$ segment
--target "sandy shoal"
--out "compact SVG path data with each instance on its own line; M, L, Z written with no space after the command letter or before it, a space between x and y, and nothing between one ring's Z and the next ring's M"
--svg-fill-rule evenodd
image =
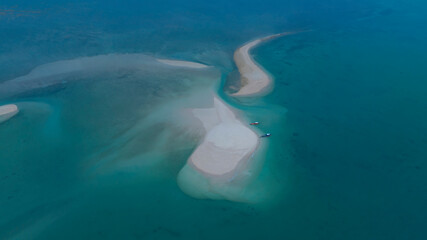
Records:
M259 144L259 139L256 133L250 129L244 124L238 120L232 111L222 101L215 97L213 109L193 109L193 115L202 122L207 133L203 141L193 153L190 157L189 163L202 173L209 175L219 176L231 173L236 170L241 163L249 159Z
M6 105L0 106L0 123L1 123L11 118L19 112L18 107L14 104L10 104Z

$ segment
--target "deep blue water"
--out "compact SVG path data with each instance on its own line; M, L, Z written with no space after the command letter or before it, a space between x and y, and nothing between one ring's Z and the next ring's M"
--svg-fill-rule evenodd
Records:
M314 32L277 40L255 50L256 57L276 78L276 89L266 100L285 106L288 110L288 120L286 124L292 128L291 143L296 164L305 171L297 177L312 187L300 193L311 198L305 207L322 211L320 220L309 213L299 226L309 221L316 234L311 238L380 239L421 239L425 236L424 223L426 219L424 203L427 199L426 164L427 148L427 99L425 93L427 89L427 72L423 66L426 62L426 49L421 43L426 36L424 32L417 32L417 27L410 25L411 21L390 26L385 23L394 19L391 15L380 19L371 19L350 24L347 29L334 32ZM396 13L402 20L402 13ZM302 204L297 197L297 205Z
M261 130L274 133L268 141L265 164L259 179L272 179L279 192L271 204L249 204L192 199L180 191L175 178L196 145L193 135L163 121L145 128L139 122L166 102L191 94L193 90L219 81L218 73L164 72L123 70L118 73L76 77L57 87L8 98L0 97L0 104L12 102L22 103L23 108L20 114L0 126L0 239L425 239L427 216L427 89L426 4L421 1L218 1L214 2L164 1L42 1L6 1L0 2L0 82L24 75L38 65L60 60L113 53L142 53L153 56L193 60L213 65L222 72L222 85L233 70L232 53L238 46L254 38L281 31L307 29L312 31L277 39L264 44L253 51L254 58L275 77L275 87L272 93L262 98L242 101L226 97L221 86L216 89L230 104L242 110L247 118L261 120ZM119 152L119 158L110 157Z

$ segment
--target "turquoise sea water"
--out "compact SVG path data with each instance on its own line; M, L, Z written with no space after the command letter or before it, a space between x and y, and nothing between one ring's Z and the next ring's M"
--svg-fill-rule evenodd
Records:
M117 69L56 77L58 83L48 88L38 88L10 97L0 96L0 104L17 103L22 111L11 120L0 125L0 239L424 239L427 233L425 229L427 193L427 83L425 29L427 5L420 1L270 1L260 4L255 1L218 1L214 3L198 3L190 1L125 1L18 1L0 2L0 83L24 75L39 65L62 60L108 54L142 53L148 56L141 69L130 66ZM244 119L261 121L260 130L272 132L272 137L265 141L265 162L253 187L263 189L269 200L258 204L236 203L225 201L198 200L187 196L177 187L176 176L200 139L200 135L172 113L174 109L205 105L205 92L212 88L230 104L240 110ZM273 33L301 29L314 30L268 42L253 50L254 58L275 78L275 89L263 98L235 99L226 96L233 79L227 76L235 70L232 60L233 51L240 45L252 39ZM213 65L214 69L198 71L152 66L151 56L191 60Z

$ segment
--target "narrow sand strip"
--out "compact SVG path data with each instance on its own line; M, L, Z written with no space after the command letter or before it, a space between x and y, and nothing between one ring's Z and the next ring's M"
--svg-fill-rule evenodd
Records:
M19 112L18 108L16 105L12 104L10 104L6 105L0 106L0 123L1 123L11 118Z
M201 120L207 133L204 140L192 154L189 160L193 166L201 172L211 175L220 176L232 172L237 169L238 165L248 159L256 149L259 143L259 139L255 133L236 118L233 112L222 101L215 97L214 100L214 107L211 109L194 109L193 113L195 117Z
M209 66L199 63L194 62L177 60L163 59L155 59L159 62L169 65L179 67L197 68L204 68L209 67Z
M272 80L269 75L260 68L250 55L250 51L261 42L264 42L281 36L293 34L293 32L288 33L283 33L272 35L262 38L255 40L244 45L235 51L234 55L234 59L239 71L241 75L241 83L242 87L239 91L233 94L235 96L247 96L254 95L266 90L272 82Z

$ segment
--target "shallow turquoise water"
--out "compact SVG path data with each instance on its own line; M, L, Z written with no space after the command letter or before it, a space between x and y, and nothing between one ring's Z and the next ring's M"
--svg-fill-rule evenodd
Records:
M239 1L206 3L164 1L155 3L129 1L127 5L113 1L96 2L92 1L19 1L0 3L0 9L12 9L16 12L0 15L0 72L0 82L23 75L38 65L61 60L112 53L143 53L153 56L193 60L213 65L217 70L197 72L166 69L123 69L113 72L72 76L52 87L9 98L0 97L0 104L18 101L22 113L0 126L0 239L424 239L426 218L427 96L426 47L424 43L427 34L424 28L426 5L420 1L269 1L258 7L252 0L245 8ZM181 192L176 183L176 176L200 139L199 135L180 124L175 124L168 110L191 105L188 101L176 101L212 87L231 105L241 110L245 119L262 121L261 130L274 133L266 142L265 162L255 187L265 188L273 201L257 204L250 204L192 199ZM229 73L234 70L232 55L235 48L248 40L268 34L295 29L310 29L314 31L278 39L264 44L253 51L255 59L275 77L275 89L270 95L256 99L236 100L225 95L223 87Z

